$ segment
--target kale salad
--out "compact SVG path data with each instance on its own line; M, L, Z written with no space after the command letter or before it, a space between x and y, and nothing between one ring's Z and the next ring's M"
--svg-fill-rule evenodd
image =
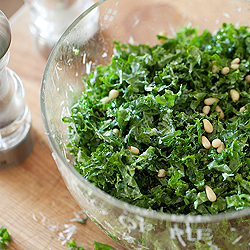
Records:
M77 103L72 107L70 116L63 118L63 122L69 123L69 135L70 141L67 146L70 152L75 155L74 167L89 181L112 196L129 203L143 208L177 214L214 214L222 212L242 209L250 206L250 153L249 148L250 134L250 35L248 26L235 27L232 23L224 23L220 29L213 34L206 30L200 35L197 28L183 27L174 38L158 35L159 43L154 46L123 44L114 40L115 51L109 65L99 65L89 74L82 79L86 87Z

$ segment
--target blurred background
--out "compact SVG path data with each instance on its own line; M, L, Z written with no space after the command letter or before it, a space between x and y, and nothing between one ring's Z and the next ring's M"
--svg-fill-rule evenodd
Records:
M7 17L9 19L24 3L24 1L22 0L0 0L0 10L2 10Z

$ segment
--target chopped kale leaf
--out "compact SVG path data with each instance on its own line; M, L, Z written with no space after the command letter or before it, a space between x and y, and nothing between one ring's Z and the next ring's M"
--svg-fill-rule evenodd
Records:
M67 146L70 152L75 155L75 168L89 181L104 191L117 198L137 206L169 213L188 214L209 214L242 209L250 206L250 154L249 147L250 125L250 92L248 76L250 69L250 35L248 27L244 26L237 28L232 24L225 24L213 35L207 29L199 36L197 28L186 27L180 30L174 38L164 37L164 42L154 46L121 44L117 41L114 42L116 52L113 56L109 65L99 65L90 74L82 79L86 87L80 99L72 108L72 116L63 118L64 122L69 123L69 132L70 142ZM202 140L205 136L211 144L214 139L220 139L222 143L220 149L212 146L205 148ZM219 102L215 102L209 105L209 113L202 112L206 98L218 98ZM210 201L204 186L209 186L217 197L216 201ZM204 118L211 122L213 131L208 133L203 124ZM110 90L116 90L120 94L115 98L109 98ZM232 89L237 91L240 97L232 100L231 93ZM139 153L133 154L129 146L135 147ZM158 177L158 171L164 169L164 176ZM237 58L241 60L231 67L232 61ZM229 72L225 74L221 69L226 68Z

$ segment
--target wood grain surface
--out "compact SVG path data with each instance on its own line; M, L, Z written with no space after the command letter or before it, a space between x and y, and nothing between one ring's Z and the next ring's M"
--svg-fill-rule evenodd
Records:
M10 59L8 67L18 74L23 82L26 94L26 101L31 112L33 129L35 136L35 145L33 150L29 157L20 165L10 169L0 171L0 227L4 225L12 236L12 241L8 246L8 250L59 250L68 249L60 236L67 225L77 227L77 232L72 236L78 245L83 245L85 250L94 249L93 241L97 241L108 244L121 250L125 249L116 243L106 235L89 219L85 225L72 220L78 216L82 219L84 215L75 201L70 194L65 185L54 161L45 135L42 123L40 111L40 85L43 73L46 63L46 59L37 52L34 48L28 26L29 24L29 15L27 6L24 6L10 19L12 31L12 42L10 50ZM67 232L62 234L67 237Z

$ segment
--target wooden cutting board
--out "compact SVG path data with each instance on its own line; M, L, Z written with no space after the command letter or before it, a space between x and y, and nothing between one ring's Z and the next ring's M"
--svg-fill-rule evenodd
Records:
M28 27L29 23L29 10L27 6L24 6L10 19L12 31L12 42L10 50L10 59L8 67L18 74L23 82L26 94L26 100L31 112L33 129L35 136L35 143L33 151L27 159L20 165L10 169L0 171L0 227L4 225L12 236L12 240L7 249L14 250L59 250L68 249L63 243L62 233L68 227L77 227L77 233L72 236L78 245L83 245L85 250L94 249L93 241L97 241L125 250L102 232L89 218L85 225L73 220L78 217L83 218L84 216L80 208L70 194L65 185L54 161L48 144L46 138L42 123L40 111L40 85L43 73L46 63L46 58L42 57L34 48ZM63 233L66 238L68 233Z

